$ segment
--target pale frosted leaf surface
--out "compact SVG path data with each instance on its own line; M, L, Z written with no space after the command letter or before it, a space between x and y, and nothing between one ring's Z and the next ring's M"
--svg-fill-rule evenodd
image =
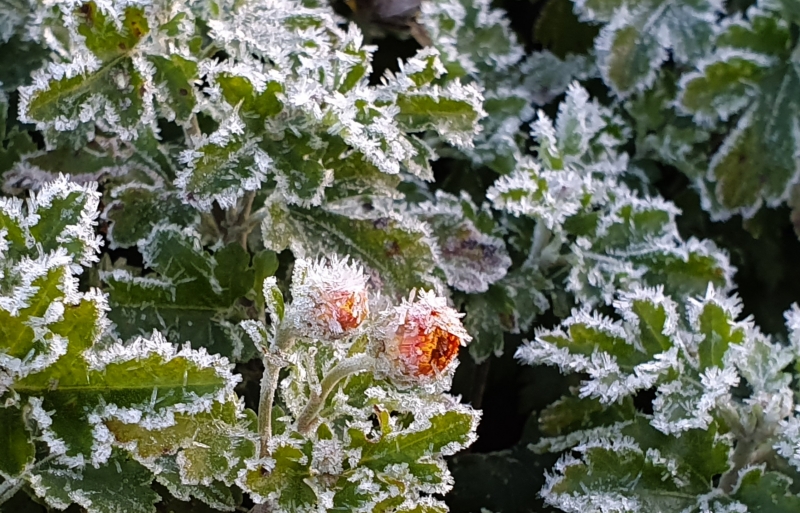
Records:
M595 43L598 68L603 79L616 95L621 98L649 89L653 84L663 63L670 57L680 64L692 62L710 53L716 29L717 16L723 11L723 4L717 0L702 0L683 2L667 0L656 0L641 2L580 0L575 2L576 11L585 19L605 23Z
M681 78L678 105L684 111L692 115L697 122L707 124L727 122L730 127L722 144L710 160L707 178L714 186L708 192L707 206L717 218L726 218L733 214L751 217L762 205L775 206L787 200L792 185L797 182L797 166L795 160L798 144L798 129L795 122L800 106L796 99L800 82L794 62L792 40L787 22L779 5L764 1L748 10L746 17L736 17L726 21L720 29L715 51L697 64L697 70L686 74Z
M444 272L449 286L468 293L478 293L485 292L491 284L503 278L511 264L503 239L499 235L499 228L488 211L479 209L464 192L459 198L438 190L434 201L423 203L411 209L412 214L428 223L437 241L440 258L439 266Z

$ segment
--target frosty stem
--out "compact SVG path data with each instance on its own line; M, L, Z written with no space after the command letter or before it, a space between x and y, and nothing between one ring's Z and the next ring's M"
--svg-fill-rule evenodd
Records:
M306 434L314 425L318 415L324 405L327 398L330 393L342 379L350 375L369 370L372 366L372 358L365 355L360 355L342 361L331 369L323 379L318 393L313 391L308 403L298 418L297 423L299 433Z
M258 415L258 423L261 440L260 447L259 456L264 457L269 453L268 446L272 434L271 425L272 410L275 394L278 384L280 370L282 366L273 360L265 356L262 360L265 368L261 383L261 390ZM273 346L278 354L288 351L294 344L295 340L294 336L288 329L279 327L277 328Z

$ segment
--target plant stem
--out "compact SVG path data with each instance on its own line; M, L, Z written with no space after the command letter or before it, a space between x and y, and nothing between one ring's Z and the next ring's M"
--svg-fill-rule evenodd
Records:
M738 480L740 470L749 464L754 450L758 445L756 441L750 437L746 439L740 439L737 444L731 459L731 468L720 478L719 487L724 493L729 494L731 493Z
M542 252L550 240L552 234L550 230L545 226L543 222L539 221L536 224L532 238L530 251L526 263L538 266L542 255Z
M261 390L258 415L258 424L261 441L259 451L259 457L266 457L269 452L268 447L272 434L271 424L272 410L280 372L282 366L265 355L262 359L264 366L264 372L261 383ZM277 327L272 349L279 354L288 350L294 345L295 340L293 335L288 329Z
M330 393L342 379L350 375L370 369L372 365L372 358L365 355L360 355L342 361L331 369L321 382L321 389L319 393L313 392L306 406L299 416L297 422L299 432L306 435L314 425L318 415L324 405L327 398Z

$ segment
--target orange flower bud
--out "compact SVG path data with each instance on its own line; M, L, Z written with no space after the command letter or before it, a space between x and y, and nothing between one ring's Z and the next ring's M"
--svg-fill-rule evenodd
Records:
M343 337L358 328L368 316L369 309L366 285L367 278L364 274L362 268L354 263L348 263L348 258L340 259L334 258L312 262L301 259L295 262L292 287L292 322L298 334L319 339L331 338L335 339Z
M433 292L421 292L415 301L413 296L401 305L384 313L384 323L377 349L380 371L401 383L422 384L450 376L455 367L455 361L460 347L471 340L460 320L463 315L447 305L445 298L436 296Z

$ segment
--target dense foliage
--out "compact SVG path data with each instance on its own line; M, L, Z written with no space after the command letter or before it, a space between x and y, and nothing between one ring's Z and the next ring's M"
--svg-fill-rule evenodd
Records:
M800 192L800 4L794 0L506 0L425 0L417 19L433 43L423 48L401 34L384 34L342 5L312 0L0 0L0 497L0 509L141 513L199 511L380 511L751 512L800 510L800 314L797 270Z

